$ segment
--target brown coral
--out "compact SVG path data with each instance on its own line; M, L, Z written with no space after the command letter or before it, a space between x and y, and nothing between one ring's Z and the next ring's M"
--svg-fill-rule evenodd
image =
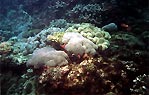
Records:
M1 43L0 44L0 54L7 54L11 52L11 43L7 42L3 42Z
M73 90L72 92L78 89L88 89L87 93L98 93L107 94L103 91L117 93L121 93L122 85L128 84L126 72L124 72L122 64L118 62L113 61L110 59L106 59L106 60L101 57L97 57L99 58L90 58L85 60L78 64L70 64L65 66L59 67L48 67L44 68L44 70L40 75L39 79L39 83L44 84L46 84L45 88L46 87L52 86L52 88L62 90ZM86 91L83 92L86 93ZM49 93L48 91L47 93Z

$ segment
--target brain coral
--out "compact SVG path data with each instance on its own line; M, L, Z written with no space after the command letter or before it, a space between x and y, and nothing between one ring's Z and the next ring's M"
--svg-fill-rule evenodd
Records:
M43 47L45 48L38 49L34 51L32 56L30 60L28 60L27 65L28 66L34 66L34 68L38 68L45 65L48 66L60 66L68 64L68 59L69 59L67 54L63 51L58 51L53 48L49 47Z
M97 45L96 45L91 41L88 39L83 37L81 34L72 32L69 32L65 33L62 39L62 43L66 44L65 47L66 50L72 54L83 56L81 55L85 54L94 55L96 53Z
M65 32L78 32L79 33L84 37L90 40L95 44L102 50L105 50L110 44L108 40L109 39L111 38L110 34L102 29L94 26L91 24L87 23L84 23L80 24L75 24L68 28Z

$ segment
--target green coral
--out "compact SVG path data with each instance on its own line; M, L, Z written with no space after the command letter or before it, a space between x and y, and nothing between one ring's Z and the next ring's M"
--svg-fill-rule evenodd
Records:
M108 39L112 38L111 37L109 33L105 31L100 28L96 27L91 24L87 23L83 23L81 24L75 24L67 29L65 32L78 32L79 33L86 38L90 40L94 43L102 50L103 50L107 49L110 44L108 40Z
M111 37L109 33L105 31L100 28L96 27L93 25L89 23L84 23L80 24L75 24L70 27L63 32L56 32L52 34L54 35L49 35L48 34L47 39L51 41L60 42L61 44L61 40L64 34L64 33L69 32L75 32L79 33L84 37L88 39L98 46L99 49L103 50L107 49L110 44L108 40L108 39L112 38Z
M65 32L54 32L53 35L48 35L47 38L48 40L57 42L61 42L62 40L62 38Z

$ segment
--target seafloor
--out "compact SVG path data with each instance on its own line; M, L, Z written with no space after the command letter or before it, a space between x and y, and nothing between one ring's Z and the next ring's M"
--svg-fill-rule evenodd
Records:
M1 95L149 95L149 0L0 0L0 91Z

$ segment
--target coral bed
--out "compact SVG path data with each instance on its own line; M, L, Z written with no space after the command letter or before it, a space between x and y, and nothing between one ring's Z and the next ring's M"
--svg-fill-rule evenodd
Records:
M3 89L2 93L9 95L52 95L114 95L138 94L143 94L148 93L148 84L146 84L149 78L145 71L149 68L139 64L144 64L148 61L147 57L143 57L148 55L144 50L140 51L139 50L144 44L143 42L138 40L137 38L130 34L120 33L111 34L91 24L87 23L83 23L81 24L73 24L66 28L60 28L50 27L41 31L41 32L34 36L27 39L23 39L11 38L8 42L12 44L8 45L4 45L6 49L2 52L0 57L2 58L1 62L2 68L2 72L7 74L2 74L1 80ZM4 68L8 68L14 72L6 72ZM144 71L139 71L140 68L144 68ZM124 46L123 44L124 40L126 42ZM141 87L137 87L140 83ZM9 48L9 47L11 47L11 52ZM138 83L132 83L136 81ZM4 52L6 50L9 52ZM6 47L8 46L8 50ZM120 46L124 48L120 48ZM17 68L14 70L12 69Z
M0 73L0 94L3 95L149 95L149 43L149 13L148 0L0 0ZM67 37L69 33L72 37Z

